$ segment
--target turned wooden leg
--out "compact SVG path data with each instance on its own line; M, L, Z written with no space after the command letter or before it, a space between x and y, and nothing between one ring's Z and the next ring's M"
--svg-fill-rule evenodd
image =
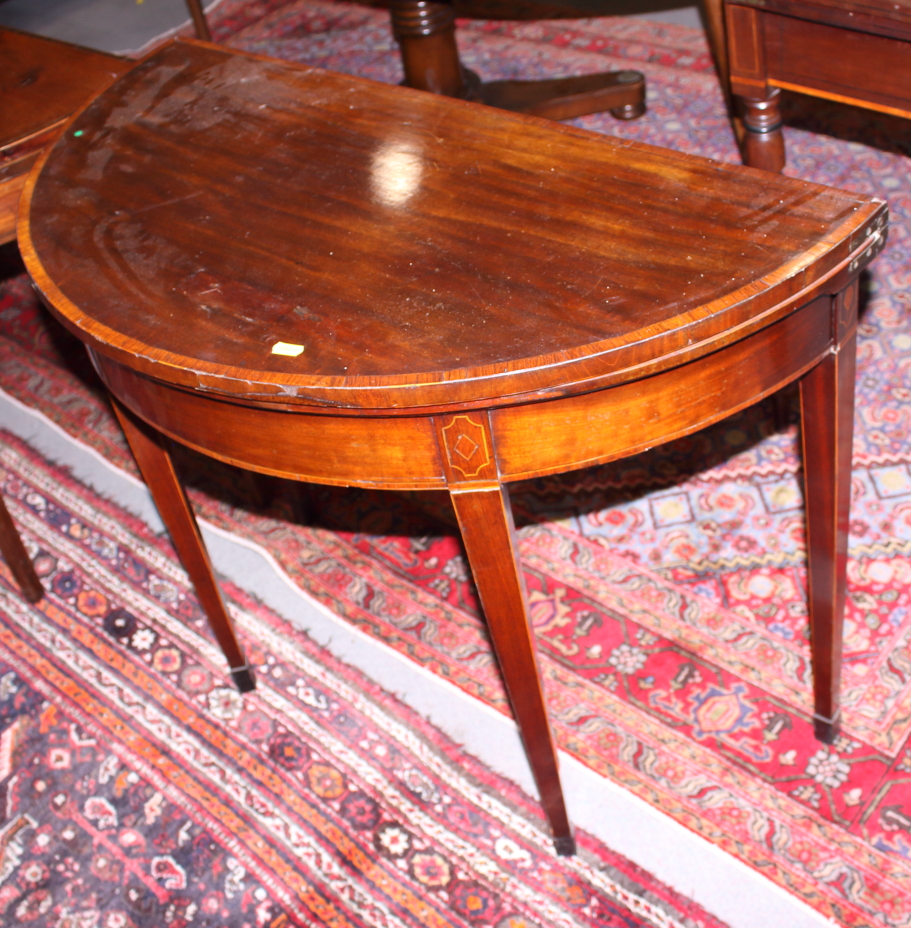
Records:
M784 143L781 127L782 123L779 107L780 89L771 88L766 98L739 97L743 110L743 123L744 133L742 143L744 163L749 166L780 173L785 165L785 154Z
M112 397L113 406L141 472L179 556L193 584L203 609L228 662L232 679L240 692L248 692L256 687L252 671L248 665L220 593L205 546L189 501L176 473L171 457L165 445L166 439L139 419Z
M37 602L44 596L44 590L13 521L1 496L0 499L0 550L24 596L30 602Z
M830 354L800 381L805 502L806 506L810 625L814 699L814 728L817 739L831 744L838 732L840 719L840 680L843 622L846 593L846 573L851 477L856 333L852 333L843 342L837 353Z
M450 493L495 650L547 817L550 823L558 854L565 855L575 854L575 845L567 815L560 781L555 743L552 737L527 607L523 577L517 554L511 510L506 488L495 485L479 489L451 489Z
M641 72L629 70L538 81L511 80L482 83L476 74L460 63L455 36L455 21L452 0L390 0L392 31L400 47L406 86L443 95L482 102L494 107L555 119L567 119L608 110L619 119L633 119L645 113L645 81Z
M186 0L189 11L193 20L197 38L204 41L211 41L211 36L202 6L201 0Z

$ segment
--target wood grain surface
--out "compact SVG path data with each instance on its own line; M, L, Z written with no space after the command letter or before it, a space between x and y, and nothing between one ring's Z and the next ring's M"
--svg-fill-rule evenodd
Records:
M852 31L859 31L886 36L911 39L911 0L724 0L767 11L781 13L807 21L841 26Z
M686 349L707 353L724 333L772 309L835 267L869 236L884 209L879 201L785 178L776 178L433 95L245 55L198 43L176 42L159 51L102 95L70 126L26 192L20 232L29 271L65 323L98 350L162 380L223 393L344 409L398 409L590 390L595 380L665 357L673 367ZM270 353L277 341L303 346L297 358Z
M799 379L804 423L816 733L830 742L838 730L838 684L845 583L858 276L886 241L887 208L883 201L601 136L440 96L262 59L200 43L176 42L157 52L101 95L75 119L29 177L20 211L20 243L26 265L48 305L84 342L112 395L131 446L242 690L255 685L223 605L190 505L169 460L168 437L240 467L299 480L391 488L448 488L495 649L559 854L574 851L505 486L510 481L614 459L696 430Z
M63 42L0 27L0 245L15 238L17 206L26 176L43 149L56 138L64 122L75 110L116 77L128 70L132 63L111 55Z
M132 63L116 56L64 42L6 28L0 29L0 151L68 118L77 108L116 77L128 70Z

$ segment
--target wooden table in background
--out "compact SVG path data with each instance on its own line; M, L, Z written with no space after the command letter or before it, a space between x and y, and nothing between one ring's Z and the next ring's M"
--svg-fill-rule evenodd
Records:
M221 599L195 521L168 452L168 437L243 468L304 481L392 489L448 489L512 704L559 852L574 850L528 615L507 490L512 481L610 461L695 431L800 380L808 517L816 730L831 739L838 725L838 688L850 477L857 277L885 242L887 209L879 200L610 138L473 104L191 42L176 42L159 51L108 89L74 121L28 179L19 231L25 264L50 308L87 346L107 385L136 457L241 688L254 684Z
M65 121L84 102L132 66L133 62L87 48L10 29L0 28L0 245L15 238L16 212L20 193L28 173L42 151L56 137Z
M725 0L730 87L743 111L743 163L777 172L786 164L779 106L780 90L785 89L911 119L911 0Z

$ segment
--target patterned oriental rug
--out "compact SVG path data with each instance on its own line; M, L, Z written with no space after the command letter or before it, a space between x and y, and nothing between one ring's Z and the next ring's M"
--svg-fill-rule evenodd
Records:
M843 926L911 926L911 486L911 258L908 247L911 224L911 136L904 122L822 103L790 100L787 135L789 174L888 198L892 216L889 245L867 276L860 332L848 605L845 642L844 733L831 748L814 741L810 722L802 499L795 426L776 432L771 404L762 404L706 431L621 463L515 486L513 494L531 604L557 737L565 750L775 881ZM268 549L294 582L349 622L506 714L508 708L445 498L315 489L311 527L296 526L281 492L255 501L243 476L188 454L182 462L201 516ZM474 21L459 24L463 61L489 79L636 67L648 76L649 113L629 124L598 115L577 121L588 128L733 162L739 160L703 36L686 27L620 18L526 23ZM136 470L81 354L39 310L25 278L11 267L1 295L0 386L126 470ZM385 11L339 3L224 0L212 18L216 37L247 49L391 81L401 77Z
M450 928L724 928L723 924L582 833L579 856L555 858L536 802L471 758L411 711L236 588L226 587L227 599L259 673L256 693L242 697L225 681L223 659L169 543L38 456L19 440L0 430L0 488L24 534L48 593L37 607L24 602L0 561L0 923L73 928L180 928L191 925L273 928L312 925Z

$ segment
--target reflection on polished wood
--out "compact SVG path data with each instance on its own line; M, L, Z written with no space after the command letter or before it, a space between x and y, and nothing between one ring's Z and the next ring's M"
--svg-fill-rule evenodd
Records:
M449 491L514 711L560 853L573 849L506 491L511 481L613 460L709 425L795 381L800 381L805 431L816 731L830 739L838 727L838 688L853 399L851 385L859 274L884 244L886 204L874 199L597 135L556 123L193 42L175 42L136 67L85 109L29 179L18 232L27 268L56 317L85 342L117 406L137 459L234 671L246 669L242 651L226 618L191 510L173 472L167 438L259 473L327 484Z
M645 80L640 71L626 70L544 80L505 80L482 83L477 74L462 65L456 45L455 22L452 0L389 0L393 33L400 47L406 85L416 89L482 103L499 108L559 120L563 120L609 110L618 119L636 119L645 112Z

